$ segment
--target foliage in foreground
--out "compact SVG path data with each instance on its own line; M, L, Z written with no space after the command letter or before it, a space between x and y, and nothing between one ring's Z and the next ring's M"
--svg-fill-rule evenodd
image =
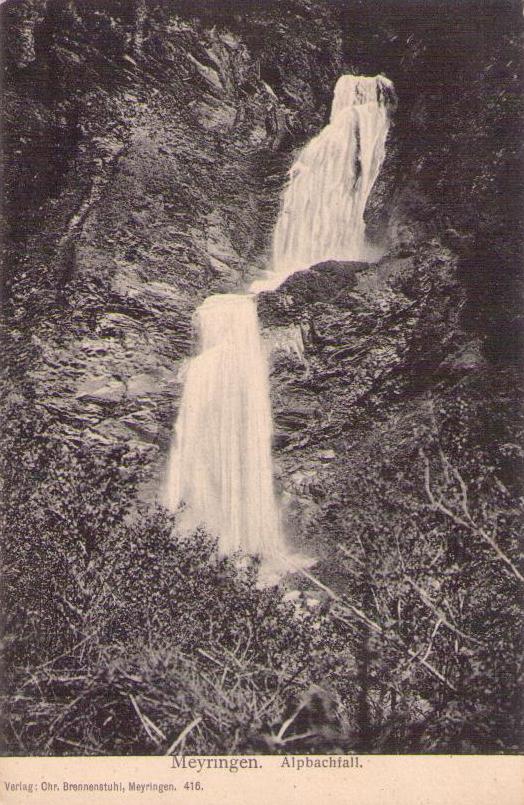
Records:
M94 458L54 440L50 424L18 411L10 418L3 452L4 612L4 752L28 754L106 754L369 751L376 752L503 752L519 750L522 681L521 608L523 580L519 540L520 512L518 425L513 392L497 379L497 390L467 385L428 403L426 419L396 423L392 435L377 429L377 444L364 446L374 463L359 469L356 461L343 497L332 501L330 541L338 552L339 579L333 590L325 583L329 569L320 565L303 585L307 598L313 585L322 586L320 607L288 601L284 589L257 587L257 562L245 567L217 555L214 542L201 531L189 537L176 533L176 520L160 510L137 511L134 502L139 461L123 450Z
M95 551L86 565L72 561L71 545L58 564L50 560L57 543L47 534L33 541L32 560L39 562L38 584L24 586L24 557L11 575L13 595L22 588L16 604L10 599L13 620L8 642L10 701L7 730L19 751L58 754L63 752L143 754L187 749L197 753L237 752L281 717L287 701L315 679L323 680L331 668L330 648L337 650L326 625L306 613L300 614L274 590L256 588L256 565L242 571L216 555L214 543L200 531L186 539L173 534L173 522L158 511L137 525L125 527L101 552Z
M522 649L524 570L522 559L522 414L511 376L498 375L456 385L451 391L426 397L425 414L414 408L395 420L392 429L380 426L363 449L365 467L356 463L344 497L338 502L332 530L337 539L340 570L342 595L333 610L360 623L367 635L362 651L362 682L367 690L359 719L369 751L398 752L519 752L522 736L522 688L524 667Z
M339 744L348 710L340 705L352 663L328 618L284 600L284 590L257 587L257 562L241 568L234 560L218 557L214 541L201 531L189 536L177 535L175 519L161 509L138 512L131 507L135 476L123 451L95 460L40 437L26 421L28 451L19 450L31 483L24 497L21 464L4 466L3 561L5 623L4 646L4 752L28 754L65 754L234 753L249 748L264 751L311 749L314 734L326 745L330 724L336 724ZM319 727L297 745L295 737L306 716ZM313 686L331 679L340 680L329 695ZM23 448L24 423L12 434ZM289 730L281 726L294 713Z

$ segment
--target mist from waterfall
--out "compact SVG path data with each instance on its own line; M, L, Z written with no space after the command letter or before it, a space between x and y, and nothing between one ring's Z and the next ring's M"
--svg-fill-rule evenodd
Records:
M385 157L385 144L389 126L389 113L395 98L393 83L383 76L372 77L345 75L340 77L336 85L329 124L305 146L292 166L273 237L272 264L268 277L253 282L251 290L257 292L274 289L293 273L327 260L373 261L379 255L366 241L364 215L366 204Z
M185 364L185 380L168 467L165 501L170 510L179 511L179 526L190 531L201 525L217 537L221 554L257 554L280 572L297 566L305 560L289 555L281 529L279 509L274 491L271 450L272 426L267 359L259 330L256 306L256 292L275 288L291 273L327 259L366 260L371 252L365 238L364 209L383 161L388 125L388 105L394 97L393 85L385 77L360 77L345 75L337 82L329 125L305 147L292 168L274 235L272 272L264 279L255 281L247 294L217 294L206 299L193 317L199 337L199 353Z

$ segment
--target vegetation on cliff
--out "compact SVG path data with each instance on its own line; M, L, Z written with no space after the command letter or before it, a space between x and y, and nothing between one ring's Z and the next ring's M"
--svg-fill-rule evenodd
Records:
M134 0L9 0L2 4L5 186L2 250L4 261L2 500L4 629L3 752L76 754L267 751L510 752L519 751L522 679L521 614L522 423L516 363L519 356L522 181L521 8L517 2L369 2L326 0L199 2ZM259 314L272 350L272 383L278 487L290 532L304 551L323 558L309 576L293 577L281 591L257 588L256 563L242 570L217 556L209 536L176 537L176 521L153 505L181 392L176 370L192 348L191 313L208 293L240 288L265 265L285 175L299 147L327 121L334 82L343 71L386 74L394 82L399 100L383 169L367 210L368 225L385 252L377 265L330 263L296 275L259 301Z

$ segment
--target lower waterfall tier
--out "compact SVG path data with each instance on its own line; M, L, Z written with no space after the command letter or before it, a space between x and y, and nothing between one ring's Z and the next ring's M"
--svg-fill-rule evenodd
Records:
M200 352L187 363L183 395L177 423L167 482L167 504L175 511L181 502L187 505L181 517L183 527L195 527L202 524L219 537L219 549L228 555L237 551L275 559L285 552L273 486L271 447L272 426L267 363L259 332L255 301L251 295L224 294L208 297L195 314L200 337Z

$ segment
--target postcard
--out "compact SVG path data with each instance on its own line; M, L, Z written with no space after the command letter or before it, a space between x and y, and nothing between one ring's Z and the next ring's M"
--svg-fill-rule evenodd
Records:
M3 82L2 193L3 308L1 478L3 642L0 801L5 803L204 802L513 805L524 796L522 753L522 493L523 461L520 365L522 338L522 6L512 0L91 0L5 0L0 4Z

